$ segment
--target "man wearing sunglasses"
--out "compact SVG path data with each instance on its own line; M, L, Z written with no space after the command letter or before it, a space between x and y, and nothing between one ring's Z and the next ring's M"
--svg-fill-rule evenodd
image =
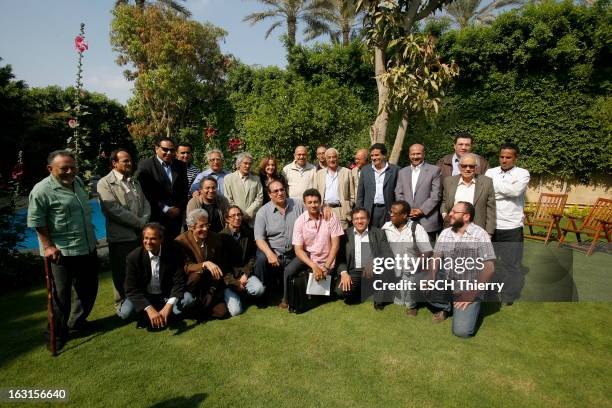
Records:
M144 194L151 206L151 221L160 223L166 230L166 236L170 241L180 234L188 198L187 172L185 163L175 159L176 148L173 140L162 135L155 140L155 156L143 160L139 163L137 177L142 187Z
M475 215L473 218L473 223L486 230L491 237L494 233L496 228L496 205L495 194L492 179L486 176L477 174L478 170L478 159L476 155L468 153L461 157L459 164L460 168L460 174L455 176L446 177L443 181L443 191L442 204L440 210L445 223L448 224L448 215L455 204L462 201L472 203L475 209Z

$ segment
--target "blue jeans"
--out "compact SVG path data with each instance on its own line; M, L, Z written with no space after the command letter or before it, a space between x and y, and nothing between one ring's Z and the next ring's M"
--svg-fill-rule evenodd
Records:
M231 316L236 316L242 313L243 311L240 295L230 288L226 288L224 291L224 299L227 306L229 312ZM262 296L265 290L264 286L259 279L255 276L249 276L246 286L246 293L251 296L256 297Z
M173 307L173 315L179 315L185 310L187 310L192 307L195 303L195 299L190 292L185 292L182 298L178 300L176 304ZM124 320L127 320L135 317L137 314L131 301L126 298L121 304L117 310L117 315Z
M480 300L477 299L464 310L455 309L453 310L452 333L456 336L464 338L468 338L474 335L480 309Z

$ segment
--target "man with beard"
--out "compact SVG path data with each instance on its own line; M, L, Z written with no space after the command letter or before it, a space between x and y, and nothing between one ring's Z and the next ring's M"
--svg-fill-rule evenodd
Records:
M124 285L125 277L125 259L129 253L140 245L142 228L149 220L151 212L150 204L145 197L139 182L132 177L132 162L130 154L125 149L118 149L110 153L112 169L107 175L100 179L97 185L98 196L102 211L106 219L106 229L112 275L113 279L115 302L119 304L125 297Z
M486 283L491 279L494 272L494 266L495 254L487 231L473 223L475 212L474 206L468 202L460 201L453 206L449 214L451 227L442 231L434 248L434 263L433 268L437 273L436 280L445 280L452 284L453 316L452 330L454 335L465 339L474 335L479 314L481 299L487 294L476 285Z

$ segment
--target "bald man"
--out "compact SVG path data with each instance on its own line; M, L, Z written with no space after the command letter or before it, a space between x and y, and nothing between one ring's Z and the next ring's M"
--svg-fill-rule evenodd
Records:
M304 191L313 187L316 173L316 167L312 164L308 162L308 149L304 146L297 146L294 152L294 161L288 164L283 168L282 173L286 180L289 189L288 193L290 198L301 201L303 200L302 196Z
M359 182L359 178L361 173L361 168L369 162L369 154L368 149L362 148L364 149L358 149L354 157L354 166L351 170L352 177L354 182L355 188L357 188Z
M441 226L439 212L442 196L441 183L441 171L438 167L425 162L425 147L421 144L414 144L409 147L409 155L410 164L399 171L397 183L395 190L395 196L398 201L406 201L411 207L410 218L420 224L428 234L431 243L435 242L436 234L441 230Z

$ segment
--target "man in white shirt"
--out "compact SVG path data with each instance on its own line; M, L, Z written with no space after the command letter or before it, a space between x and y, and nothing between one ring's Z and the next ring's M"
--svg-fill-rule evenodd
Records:
M396 201L391 205L390 216L391 220L382 227L390 244L394 257L402 259L401 268L396 269L396 277L405 282L414 282L415 287L397 291L394 303L406 306L406 314L411 317L415 317L418 313L417 304L421 297L418 291L419 281L425 278L424 264L426 258L432 255L433 251L428 234L422 226L409 218L410 206L406 201ZM432 317L432 322L441 322L447 314L443 313L450 311L450 304L446 302L432 303L431 304L437 311Z
M294 161L288 164L283 168L282 173L288 185L288 196L296 200L303 201L303 192L308 189L313 188L316 172L317 171L316 167L308 162L308 149L304 146L297 146L294 152Z
M504 283L503 291L501 295L503 303L510 305L519 297L524 283L524 277L521 265L523 254L523 228L525 195L530 179L528 170L515 166L519 155L519 149L515 144L507 143L501 146L499 158L500 166L487 170L486 175L492 179L495 192L496 206L496 227L493 239L497 256L497 263L496 280Z
M126 298L116 313L125 320L139 314L153 328L162 328L166 326L173 315L178 315L195 304L195 300L192 294L186 291L186 275L183 268L183 258L171 241L164 244L165 229L158 223L147 223L143 229L143 245L129 253L126 260L126 279L125 284Z

